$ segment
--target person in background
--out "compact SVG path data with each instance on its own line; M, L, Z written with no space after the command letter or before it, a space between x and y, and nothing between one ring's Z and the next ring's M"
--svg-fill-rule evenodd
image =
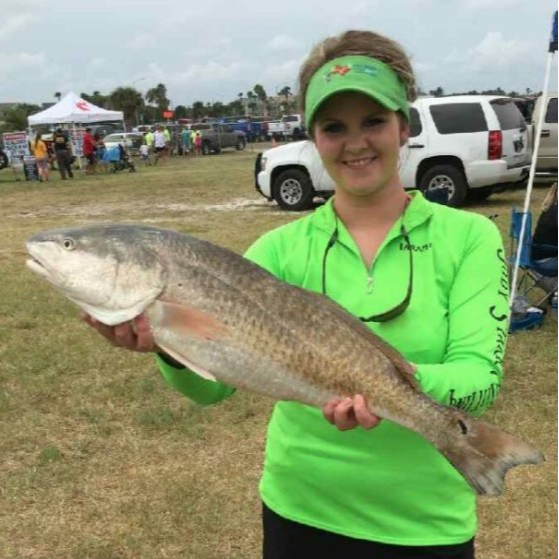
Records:
M532 241L532 257L540 269L557 272L558 262L558 184L556 181L550 189L542 205L542 211L537 221ZM538 280L542 287L548 291L557 290L557 275L553 276L543 276Z
M311 214L265 234L248 249L244 256L285 282L328 296L397 350L407 359L422 390L434 400L480 415L495 399L502 381L503 348L508 327L507 272L501 235L495 225L483 216L427 201L419 190L406 192L399 174L400 150L410 135L410 105L418 94L410 61L400 44L371 31L348 31L317 44L301 67L298 88L308 131L325 168L335 184L335 195ZM464 478L430 443L409 430L373 415L361 394L348 394L324 403L322 410L290 401L277 401L269 424L260 493L263 503L263 559L351 558L414 559L473 559L476 528L476 494ZM132 350L157 352L157 364L169 385L200 404L211 405L235 394L234 388L202 378L156 346L145 315L117 326L106 326L86 316L85 320L114 345ZM301 351L313 351L302 343Z
M72 169L72 147L67 133L59 126L54 132L52 142L57 164L62 180L67 180L68 177L72 179L74 177Z
M154 135L154 148L155 158L154 165L157 165L159 161L164 162L167 151L167 144L165 136L160 126L158 125L155 130Z
M144 132L143 135L142 143L139 150L139 153L141 161L143 161L145 165L151 165L150 156L150 151L147 142L147 133Z
M35 157L39 175L39 180L44 182L50 180L49 156L46 143L41 138L41 133L37 132L35 139L32 145L32 152Z
M154 155L154 133L151 128L146 132L145 137L145 142L148 148L150 163L151 163L152 158Z
M96 142L93 135L91 133L91 128L87 127L84 134L83 138L82 149L83 154L87 162L85 169L85 173L89 175L94 174L96 169Z
M194 141L194 146L195 154L198 156L202 155L202 138L200 130L195 132Z
M191 144L191 132L186 127L182 129L181 134L181 141L182 151L184 156L188 156L190 153L192 147Z
M163 128L163 134L165 138L166 151L166 155L173 155L173 145L172 136L170 131L168 127Z

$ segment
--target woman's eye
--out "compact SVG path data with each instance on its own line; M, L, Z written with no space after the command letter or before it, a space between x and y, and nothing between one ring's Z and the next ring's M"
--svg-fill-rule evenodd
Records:
M367 119L364 124L365 124L366 127L373 127L383 123L384 121L384 119L380 118L369 118L371 119Z
M344 128L342 124L340 123L330 123L323 126L322 129L323 132L329 134L333 134L340 133Z

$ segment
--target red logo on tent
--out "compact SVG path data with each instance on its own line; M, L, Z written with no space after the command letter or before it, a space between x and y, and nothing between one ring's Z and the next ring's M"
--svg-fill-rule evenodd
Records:
M91 110L88 106L86 101L78 101L80 102L76 102L76 107L81 110L85 111L89 111Z

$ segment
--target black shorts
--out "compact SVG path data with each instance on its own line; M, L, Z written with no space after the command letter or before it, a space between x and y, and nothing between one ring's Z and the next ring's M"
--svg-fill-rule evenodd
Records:
M161 153L165 151L166 149L166 147L155 147L154 149L155 153Z
M85 157L89 164L94 165L96 161L96 159L95 154L87 154L89 155L85 155Z
M427 546L402 546L378 543L343 536L301 524L285 519L263 505L263 529L264 533L263 550L263 559L310 559L316 557L323 559L345 559L352 558L375 559L474 559L474 539L459 545Z

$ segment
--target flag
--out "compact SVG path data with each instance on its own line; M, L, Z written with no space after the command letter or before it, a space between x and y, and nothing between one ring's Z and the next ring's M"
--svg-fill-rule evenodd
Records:
M552 53L558 51L558 13L559 12L555 11L553 19L551 35L549 47L549 52Z

